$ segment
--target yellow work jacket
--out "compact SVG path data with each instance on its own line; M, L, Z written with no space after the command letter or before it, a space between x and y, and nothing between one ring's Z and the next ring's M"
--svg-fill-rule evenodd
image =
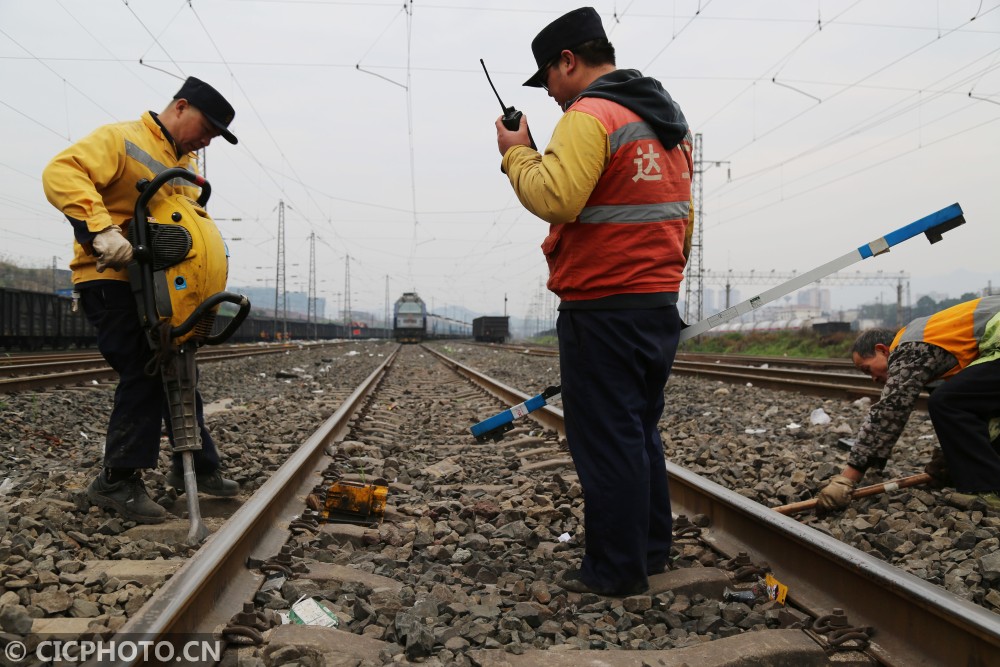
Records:
M134 213L134 206L139 194L136 185L141 179L150 179L168 168L181 167L197 173L195 156L192 152L178 158L174 146L149 111L138 120L105 125L61 152L46 166L42 177L45 194L51 204L68 216L85 222L89 231L100 232L113 224L121 226L125 233ZM74 257L70 264L74 284L97 279L128 280L126 270L107 269L102 274L96 271L96 258L89 249L74 240ZM181 179L176 179L160 188L156 198L182 192L193 199L199 197L200 189Z
M983 361L997 357L1000 341L1000 296L989 296L962 303L929 316L916 319L898 332L889 349L894 351L900 344L908 342L924 342L944 349L953 355L958 363L940 378L948 378L978 360Z

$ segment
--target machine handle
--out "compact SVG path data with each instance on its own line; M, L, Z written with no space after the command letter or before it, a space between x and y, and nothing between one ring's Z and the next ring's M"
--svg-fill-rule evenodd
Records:
M140 192L134 208L133 222L145 221L148 203L163 185L176 178L189 181L194 185L201 188L201 193L196 201L202 208L206 205L211 193L211 187L208 181L201 176L184 168L176 167L167 169L158 174L151 180L142 179L136 184ZM148 239L140 238L137 230L137 241L142 245L147 245Z
M211 296L197 306L188 318L181 324L171 329L170 335L172 339L182 336L191 331L194 327L207 313L211 309L224 302L236 304L239 310L223 331L214 335L206 336L203 341L204 344L215 345L222 343L230 337L242 323L249 314L251 305L248 298L243 295L226 292L220 292Z

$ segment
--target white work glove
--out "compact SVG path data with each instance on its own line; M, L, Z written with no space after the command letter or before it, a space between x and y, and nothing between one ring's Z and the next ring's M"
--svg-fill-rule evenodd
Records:
M829 483L820 491L817 497L817 511L823 511L828 512L847 507L851 501L853 492L855 488L855 483L848 478L842 475L836 475L831 478Z
M112 225L97 234L92 241L92 246L97 259L96 268L99 273L103 272L108 268L121 269L133 258L133 249L130 243L124 236L120 227L116 225Z

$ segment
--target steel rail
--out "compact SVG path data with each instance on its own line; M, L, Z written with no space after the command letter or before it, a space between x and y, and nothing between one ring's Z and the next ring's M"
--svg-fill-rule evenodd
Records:
M694 366L681 362L676 362L670 372L679 374L717 380L728 383L749 383L757 387L783 391L793 391L799 393L828 398L841 398L852 400L864 397L871 398L873 402L880 398L882 389L872 383L870 379L860 375L855 377L839 373L814 372L786 369L763 369L735 366L727 367L716 364L701 364ZM928 392L920 392L915 407L919 410L927 410ZM828 382L827 378L834 380Z
M78 362L105 362L99 352L92 350L82 350L75 352L55 352L46 354L30 353L14 353L0 354L0 370L6 370L10 367L40 365L65 362L71 363ZM274 343L236 343L201 347L199 354L210 355L221 355L237 352L258 351L263 354L265 350L275 353L295 349L303 345L311 347L325 347L346 345L348 341L339 340L321 342L297 341Z
M384 362L364 380L336 411L202 546L147 602L117 633L131 642L173 640L194 635L207 636L219 625L227 622L240 611L249 591L256 591L264 577L247 569L247 558L253 555L265 559L277 553L289 537L288 524L306 508L305 498L321 479L327 445L345 436L349 429L349 420L377 386L394 361L399 349L398 344ZM140 664L138 659L119 663L125 665Z
M782 391L789 391L826 398L841 398L853 401L866 396L876 402L881 397L881 388L875 385L870 378L860 373L827 372L792 368L769 367L765 368L747 365L710 363L706 361L686 361L679 355L672 368L672 373L728 383L751 384L758 387ZM517 390L499 385L492 393L512 405L526 400ZM510 351L531 353L529 348L507 345L491 344L483 347L493 347ZM921 392L914 407L926 411L929 393ZM451 364L462 365L450 359ZM774 358L775 363L779 362L781 358ZM837 368L843 364L834 364Z
M677 352L675 363L680 362L715 364L720 362L731 366L760 367L764 364L771 368L777 367L792 368L809 368L854 369L853 363L850 359L827 358L787 357L731 354L694 353ZM484 343L472 342L474 346L515 352L535 356L558 356L558 349L552 347L508 344Z
M0 369L13 365L44 364L44 363L70 361L80 361L86 359L102 360L98 353L90 351L84 352L77 352L42 354L24 354L20 353L14 354L8 353L0 355Z
M679 359L674 362L673 369L681 370L688 374L696 374L700 371L707 373L732 373L747 377L756 376L768 379L787 379L793 382L801 380L810 382L818 380L830 382L839 385L860 387L866 389L872 389L873 382L870 377L857 372L849 373L811 369L754 366L703 361L691 361L684 359Z
M872 626L875 630L870 650L882 664L892 667L914 667L946 665L980 666L995 665L1000 652L1000 616L757 503L667 461L672 510L679 514L708 516L711 529L707 539L723 554L731 557L743 550L756 562L767 562L777 579L789 587L789 601L816 617L831 613L834 608L844 609L852 626Z
M789 601L816 618L830 614L835 607L844 610L852 625L876 628L869 651L887 667L931 667L941 665L984 667L995 664L1000 651L1000 616L873 557L668 461L672 513L693 516L701 513L709 518L708 542L727 558L744 551L756 562L767 562L777 579L789 587ZM527 395L487 378L432 349L443 361L482 386L511 405L524 401ZM544 424L562 434L562 412L546 406L528 415L545 412Z
M41 388L117 378L117 373L109 367L103 357L95 356L67 361L58 361L30 364L0 366L0 373L11 377L0 377L0 393L8 393L20 391L28 391ZM210 349L200 350L197 355L199 363L214 362L259 355L282 354L294 348L284 346L278 347L214 350ZM39 368L51 368L52 372L37 374ZM30 373L27 375L16 375L20 372Z
M834 358L787 357L735 354L678 352L675 359L686 361L720 362L734 365L757 366L764 364L771 366L815 368L854 369L854 364L850 359Z
M509 405L516 405L527 400L532 397L517 390L456 361L433 348L426 345L421 345L424 349L473 383ZM565 435L563 414L561 410L551 405L546 405L541 408L530 412L527 416L544 427L553 430L561 436Z

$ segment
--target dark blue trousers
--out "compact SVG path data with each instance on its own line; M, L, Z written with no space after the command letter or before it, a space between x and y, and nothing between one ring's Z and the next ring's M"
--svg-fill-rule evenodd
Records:
M169 412L161 375L148 376L144 369L153 354L138 316L135 298L127 282L110 280L81 283L76 286L84 312L97 331L98 349L107 362L119 375L119 383L115 392L114 403L108 426L104 455L104 466L111 468L157 468L162 425L165 419L169 437ZM219 468L219 459L215 445L204 423L202 397L196 393L196 414L202 442L202 449L193 453L197 474L212 472ZM175 454L173 464L175 470L182 471L181 456Z
M662 572L669 559L672 534L672 519L664 453L657 425L664 408L664 390L678 345L680 319L676 306L639 310L561 310L557 321L562 396L568 445L583 488L586 543L581 575L585 584L599 591L633 593L648 588L648 574Z
M958 491L969 493L1000 491L1000 455L990 441L988 426L990 419L1000 417L1000 359L966 367L933 390L928 401L928 411L947 462L949 473Z

